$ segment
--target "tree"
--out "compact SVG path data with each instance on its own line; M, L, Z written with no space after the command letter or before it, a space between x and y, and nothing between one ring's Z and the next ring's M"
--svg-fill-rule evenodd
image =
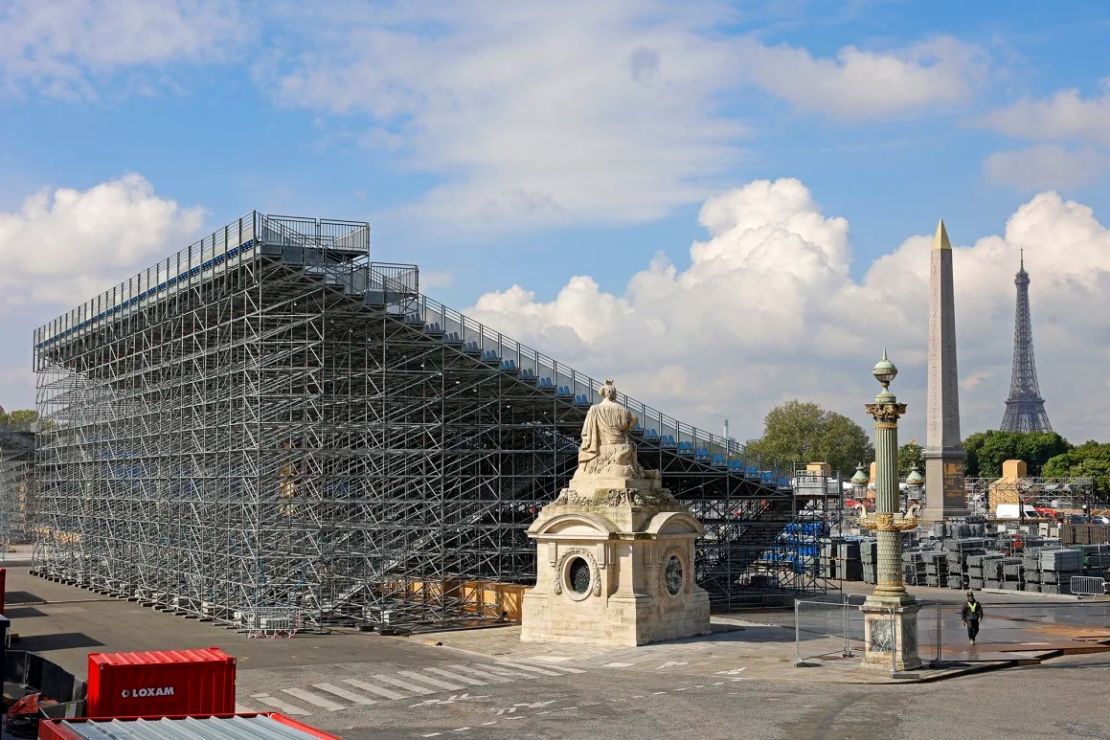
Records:
M1089 477L1093 479L1097 496L1103 500L1110 499L1110 443L1101 443L1091 440L1062 454L1056 455L1047 461L1042 470L1043 475L1049 477Z
M899 478L905 479L916 465L924 473L924 467L923 448L914 439L899 447L898 456L898 462Z
M1052 457L1065 453L1073 447L1057 432L1011 432L995 430L989 430L970 435L962 444L967 457L965 472L968 476L1000 477L1003 461L1011 459L1020 459L1027 463L1029 474L1033 476L1041 476L1043 467Z
M748 451L757 458L761 466L783 470L795 465L818 461L827 462L836 470L846 473L852 471L859 462L868 463L874 456L870 440L864 429L847 417L824 409L816 403L791 400L772 409L765 418L763 437L748 443Z
M8 425L22 429L27 429L32 424L38 420L38 415L37 411L30 409L19 409L9 412L5 412L0 406L0 425Z

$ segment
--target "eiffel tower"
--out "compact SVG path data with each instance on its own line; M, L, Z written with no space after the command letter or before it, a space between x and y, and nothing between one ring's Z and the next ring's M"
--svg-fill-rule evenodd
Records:
M1022 251L1021 266L1015 277L1017 292L1013 361L1010 390L1000 430L1021 432L1042 431L1053 431L1044 406L1044 400L1040 395L1035 365L1028 294L1029 277L1025 270Z

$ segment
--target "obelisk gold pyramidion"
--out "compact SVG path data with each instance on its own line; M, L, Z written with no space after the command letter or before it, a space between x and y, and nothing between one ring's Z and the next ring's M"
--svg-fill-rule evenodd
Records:
M943 220L938 223L931 252L927 389L927 426L926 445L923 456L925 460L925 498L922 518L928 521L940 521L947 517L968 515L963 477L966 456L961 446L953 274L953 253Z

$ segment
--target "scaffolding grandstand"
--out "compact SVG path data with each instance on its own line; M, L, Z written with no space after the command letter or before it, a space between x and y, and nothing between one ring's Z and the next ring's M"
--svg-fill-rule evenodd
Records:
M248 629L265 628L265 620L290 620L306 628L350 625L409 629L507 615L505 584L529 584L535 576L535 550L524 531L573 473L581 424L600 383L421 294L417 266L371 262L368 224L250 214L36 330L33 343L41 424L36 455L39 494L34 553L36 574ZM662 470L664 482L707 527L697 546L697 576L718 610L823 588L814 558L781 534L806 502L734 441L694 428L629 397L621 398L641 420L635 433L643 466Z

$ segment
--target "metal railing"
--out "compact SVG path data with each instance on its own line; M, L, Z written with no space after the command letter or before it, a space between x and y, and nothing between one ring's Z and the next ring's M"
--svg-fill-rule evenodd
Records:
M544 383L549 383L556 394L585 407L596 401L602 382L559 362L555 359L499 332L466 315L419 292L413 279L405 276L404 266L370 264L370 286L380 285L387 295L393 292L410 296L406 312L413 323L429 327L476 356L499 364L503 370ZM660 445L708 462L721 462L736 470L759 476L763 483L787 489L790 485L789 478L776 471L766 469L759 459L748 455L745 447L735 440L711 433L680 421L620 392L617 398L637 416L640 433Z

